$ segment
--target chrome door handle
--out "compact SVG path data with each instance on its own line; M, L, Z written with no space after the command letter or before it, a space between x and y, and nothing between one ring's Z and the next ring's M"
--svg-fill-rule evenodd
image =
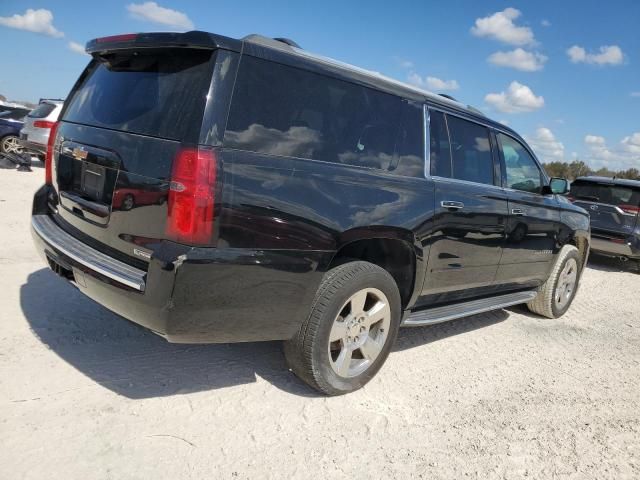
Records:
M456 210L461 209L465 206L462 202L452 201L441 201L441 205L443 208Z
M518 216L523 216L527 213L525 211L519 208L513 208L511 211L512 214Z

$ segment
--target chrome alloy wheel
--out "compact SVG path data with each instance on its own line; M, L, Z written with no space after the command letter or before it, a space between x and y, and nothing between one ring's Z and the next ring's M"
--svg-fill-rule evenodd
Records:
M2 142L2 150L5 153L9 153L20 154L23 152L23 148L20 143L18 137L14 136L7 136Z
M554 299L557 308L562 309L571 299L575 289L577 281L577 274L578 268L576 260L573 258L569 258L566 263L559 276Z
M357 292L348 299L335 319L330 332L328 348L331 367L337 375L348 378L358 376L367 370L374 362L382 350L388 337L391 320L391 312L388 299L380 290L373 288L365 288Z

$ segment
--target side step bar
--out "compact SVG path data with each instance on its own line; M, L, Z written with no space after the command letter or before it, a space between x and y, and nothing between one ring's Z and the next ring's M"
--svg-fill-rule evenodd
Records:
M425 309L413 312L403 321L402 326L421 326L439 323L463 317L528 302L534 299L537 295L537 291L524 291L494 297L475 300L444 306Z

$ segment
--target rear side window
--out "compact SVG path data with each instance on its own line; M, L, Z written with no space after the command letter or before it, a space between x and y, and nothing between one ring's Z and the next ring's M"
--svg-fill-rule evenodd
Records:
M421 117L419 108L411 107L398 97L354 84L307 71L244 55L241 61L225 135L225 146L265 154L305 158L379 169L394 170L401 174L422 171ZM403 117L410 126L406 129L402 128Z
M489 135L489 130L485 127L454 116L447 115L447 123L450 137L452 157L452 177L457 179L486 184L494 184L494 171L493 160Z
M44 118L51 114L55 108L55 105L50 103L40 103L35 109L30 112L28 116L31 118Z
M90 65L88 74L69 102L64 120L82 124L134 133L178 140L183 140L188 135L198 138L201 123L212 72L211 57L213 52L206 50L164 49L160 51L129 51L108 55Z
M541 193L542 183L540 170L533 158L521 143L510 137L498 132L497 137L501 152L504 160L506 172L507 187L512 189L535 193Z
M451 153L449 139L444 114L437 111L430 111L430 163L431 175L442 177L451 177Z

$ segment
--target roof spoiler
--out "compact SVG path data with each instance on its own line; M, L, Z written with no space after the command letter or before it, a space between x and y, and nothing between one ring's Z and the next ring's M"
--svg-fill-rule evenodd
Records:
M98 38L91 40L87 43L85 49L88 54L118 50L137 48L156 48L160 47L179 48L188 48L211 49L221 48L239 51L240 47L240 42L223 36L200 31L190 31L183 33L170 33L166 32L150 33L134 33L122 34Z

